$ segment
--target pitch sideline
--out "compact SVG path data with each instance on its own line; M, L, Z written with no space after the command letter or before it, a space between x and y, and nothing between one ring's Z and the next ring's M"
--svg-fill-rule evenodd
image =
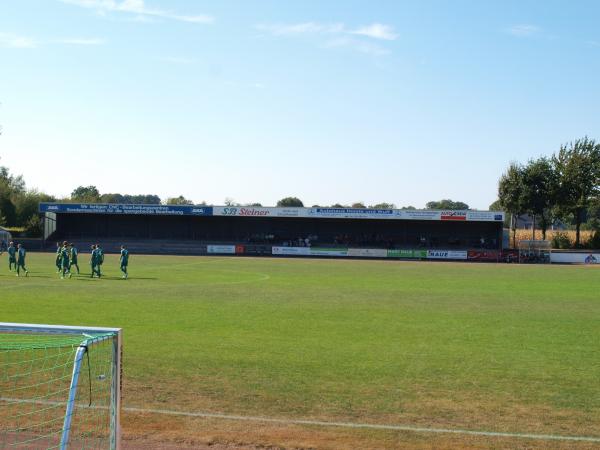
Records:
M600 437L586 436L577 436L525 433L501 432L475 430L419 427L407 425L375 424L348 422L323 421L304 419L289 419L253 416L235 415L220 413L175 411L171 410L130 407L123 407L123 411L132 413L151 414L229 420L238 421L275 423L285 425L307 425L327 427L385 430L437 434L450 434L509 438L541 440L591 442L600 443ZM0 397L0 401L19 403L35 403L58 406L65 403L45 400L28 400ZM109 409L105 406L92 406L91 409ZM89 408L83 404L78 407Z

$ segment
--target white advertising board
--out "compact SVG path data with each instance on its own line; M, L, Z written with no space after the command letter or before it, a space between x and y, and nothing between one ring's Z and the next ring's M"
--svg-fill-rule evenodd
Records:
M552 263L573 264L600 264L600 253L596 252L552 252L550 255L550 260Z
M293 247L277 246L273 246L272 249L272 255L302 255L306 256L310 255L310 247Z
M365 257L382 258L386 258L388 254L387 249L359 249L351 248L347 250L347 255L351 257Z
M234 254L236 253L236 249L235 245L208 245L207 248L207 253L212 254Z
M442 259L463 260L467 260L467 251L443 250L427 250L427 259Z

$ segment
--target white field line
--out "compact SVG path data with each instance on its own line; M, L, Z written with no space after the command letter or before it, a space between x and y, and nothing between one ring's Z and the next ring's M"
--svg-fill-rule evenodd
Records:
M461 429L420 427L408 425L375 424L367 423L325 421L303 419L289 419L255 416L235 415L219 413L199 412L189 412L158 409L152 409L132 407L123 407L122 411L134 413L153 414L214 419L254 422L275 423L285 425L304 425L360 429L369 429L441 434L450 434L495 437L563 441L576 441L600 443L600 437L543 434L473 430ZM43 400L25 400L0 397L0 401L15 403L34 403L56 405L64 405L64 402L59 402ZM109 409L105 406L92 406L91 409ZM80 404L79 407L88 408L86 404Z

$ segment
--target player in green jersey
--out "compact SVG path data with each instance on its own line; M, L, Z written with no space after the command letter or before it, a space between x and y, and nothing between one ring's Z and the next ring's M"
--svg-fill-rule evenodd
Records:
M61 273L62 261L62 255L61 257L62 247L59 241L56 244L56 251L55 264L57 269L57 273Z
M101 275L101 266L103 265L104 259L104 254L103 250L100 245L101 244L96 244L97 258L97 266L98 274Z
M61 279L63 279L68 275L71 279L70 264L70 257L68 245L68 241L64 241L61 250L60 254L61 262Z
M127 272L128 263L129 253L126 247L127 246L122 245L121 247L120 258L120 268L123 273L123 274L122 278L127 279L128 277L128 270Z
M13 271L13 264L14 266L15 271L17 267L16 252L17 253L16 247L15 249L13 242L11 241L7 250L8 255L9 267L9 271Z
M26 252L25 248L20 244L18 244L17 249L17 277L21 276L20 275L20 271L21 267L24 270L26 278L28 275L28 271L25 266L25 262Z
M99 259L97 250L96 245L92 245L91 248L91 256L90 260L91 270L91 275L92 279L96 274L100 279L101 275L101 274L98 267L98 263Z
M77 273L79 276L80 270L78 264L78 249L74 246L73 242L69 244L70 256L70 265L71 267L75 267L77 269Z

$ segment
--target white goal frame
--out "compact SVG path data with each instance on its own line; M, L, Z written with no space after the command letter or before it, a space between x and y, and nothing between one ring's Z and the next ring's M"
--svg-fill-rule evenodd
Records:
M112 333L117 335L113 342L113 354L110 417L111 427L110 443L109 450L121 450L121 415L122 365L122 328L89 327L54 325L31 324L0 322L0 332L62 334L60 335L96 335ZM68 399L66 403L65 416L61 435L60 450L66 450L68 447L72 416L78 384L78 380L81 367L88 345L93 345L105 341L109 337L94 338L90 337L89 341L83 340L75 353Z

